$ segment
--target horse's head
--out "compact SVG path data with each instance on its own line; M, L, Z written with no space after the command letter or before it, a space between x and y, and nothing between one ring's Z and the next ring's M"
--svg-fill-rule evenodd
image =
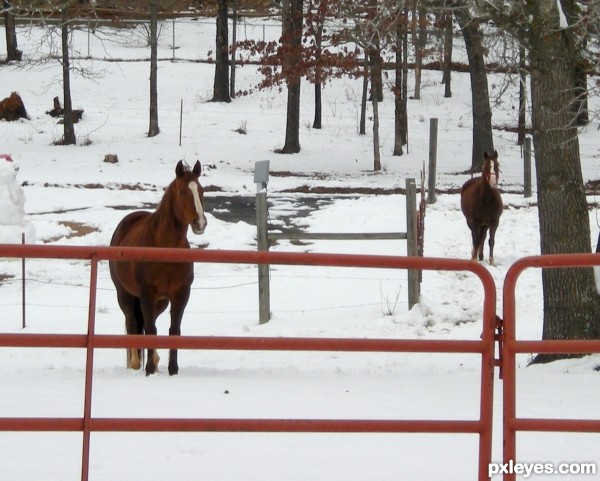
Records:
M482 176L487 183L493 187L496 187L499 180L499 176L500 170L499 171L498 152L494 151L492 155L489 155L486 150L484 153L484 161L482 169Z
M176 178L173 184L174 191L173 198L176 214L180 221L187 225L191 225L192 231L196 234L202 234L206 228L207 220L204 213L203 200L204 189L198 181L201 171L201 165L198 160L192 170L184 166L183 162L180 160L176 167Z

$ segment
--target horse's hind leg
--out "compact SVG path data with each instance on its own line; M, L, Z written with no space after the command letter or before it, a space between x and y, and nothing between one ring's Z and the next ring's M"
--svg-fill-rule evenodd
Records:
M139 306L139 300L134 296L128 293L123 289L117 288L117 296L119 305L125 316L125 321L126 333L130 335L141 334L143 333L143 323ZM141 368L140 354L141 353L139 349L132 348L127 350L127 368L138 370Z

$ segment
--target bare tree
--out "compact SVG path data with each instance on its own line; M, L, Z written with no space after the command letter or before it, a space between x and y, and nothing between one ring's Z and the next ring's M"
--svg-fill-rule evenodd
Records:
M452 98L452 93L451 83L452 65L453 41L454 36L453 23L453 15L451 10L444 10L441 14L440 23L443 33L443 75L442 82L445 86L444 95L445 98Z
M422 66L424 51L427 41L427 34L426 30L427 22L427 15L425 2L422 0L412 0L411 11L411 30L415 55L414 73L415 79L415 85L413 97L415 99L421 99L421 86Z
M406 93L403 89L403 82L407 75L407 63L403 46L407 39L407 30L406 15L401 15L402 21L399 20L396 24L395 65L395 81L393 90L394 94L394 143L393 156L399 156L403 155L403 146L407 141L407 134L406 130L407 122L407 104Z
M489 94L483 47L479 27L479 21L471 15L466 4L461 1L453 2L455 17L461 29L465 43L468 58L471 88L473 126L473 133L472 152L470 172L480 172L485 151L494 152L492 129L492 114L490 106Z
M216 21L216 40L215 71L213 87L213 102L231 102L229 79L229 65L228 50L229 46L228 39L228 0L218 0L218 9Z
M62 5L61 14L61 30L62 52L63 88L64 112L64 120L63 124L64 130L63 144L70 145L76 144L76 137L74 127L73 111L72 106L70 82L70 70L69 47L69 20L68 11L70 2L66 2Z
M281 43L284 50L288 52L283 68L283 74L286 79L287 89L287 105L286 126L285 145L277 152L287 154L300 152L299 132L300 124L300 105L301 73L297 68L301 61L303 14L303 0L282 0L283 23Z
M158 121L158 80L157 76L158 66L157 67L158 59L157 49L158 45L158 0L150 0L150 45L151 51L150 74L150 100L148 137L153 137L159 134L160 131Z
M229 90L230 98L234 98L236 94L235 90L236 80L236 64L237 34L238 6L238 0L232 0L232 45L231 50L230 73L230 88Z
M22 58L22 52L18 49L18 45L16 31L15 18L12 10L13 6L11 0L2 0L2 6L4 21L6 35L7 55L7 61L20 61Z
M357 44L363 49L368 59L368 75L371 85L371 97L373 116L373 171L381 170L381 159L379 139L379 108L378 103L382 98L380 93L382 86L381 67L382 63L380 53L383 48L394 49L397 43L397 33L396 26L397 22L405 20L397 1L377 0L364 0L353 2L342 2L340 6L340 17L349 19L348 26L340 30L339 37Z

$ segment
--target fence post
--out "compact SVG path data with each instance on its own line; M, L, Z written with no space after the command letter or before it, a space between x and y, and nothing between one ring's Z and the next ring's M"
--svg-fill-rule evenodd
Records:
M416 184L414 178L408 178L406 181L406 214L407 236L407 256L418 256L417 223L416 194ZM409 310L419 302L420 292L420 283L419 281L420 275L418 270L408 269L408 302Z
M428 191L427 204L434 204L436 201L436 192L435 194L436 181L437 148L438 124L438 118L430 118L430 128L429 151L429 166Z
M530 136L526 136L524 144L524 197L528 198L532 196L532 188L531 181L532 183L531 156L531 143L532 141Z
M263 324L268 322L270 318L270 269L268 264L258 264L258 271L259 295L259 323ZM267 192L264 190L256 194L257 230L257 246L259 251L269 251L267 216Z
M269 251L268 226L268 220L267 187L269 171L269 160L255 162L254 181L257 187L256 202L257 248L260 251ZM259 304L259 324L267 323L270 319L270 266L267 264L258 264Z

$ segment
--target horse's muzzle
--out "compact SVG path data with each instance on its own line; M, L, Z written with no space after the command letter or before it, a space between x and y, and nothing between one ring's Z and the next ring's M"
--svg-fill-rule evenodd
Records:
M203 217L194 218L194 219L191 224L191 227L194 234L199 235L203 234L205 230L207 223L205 216L201 216Z

